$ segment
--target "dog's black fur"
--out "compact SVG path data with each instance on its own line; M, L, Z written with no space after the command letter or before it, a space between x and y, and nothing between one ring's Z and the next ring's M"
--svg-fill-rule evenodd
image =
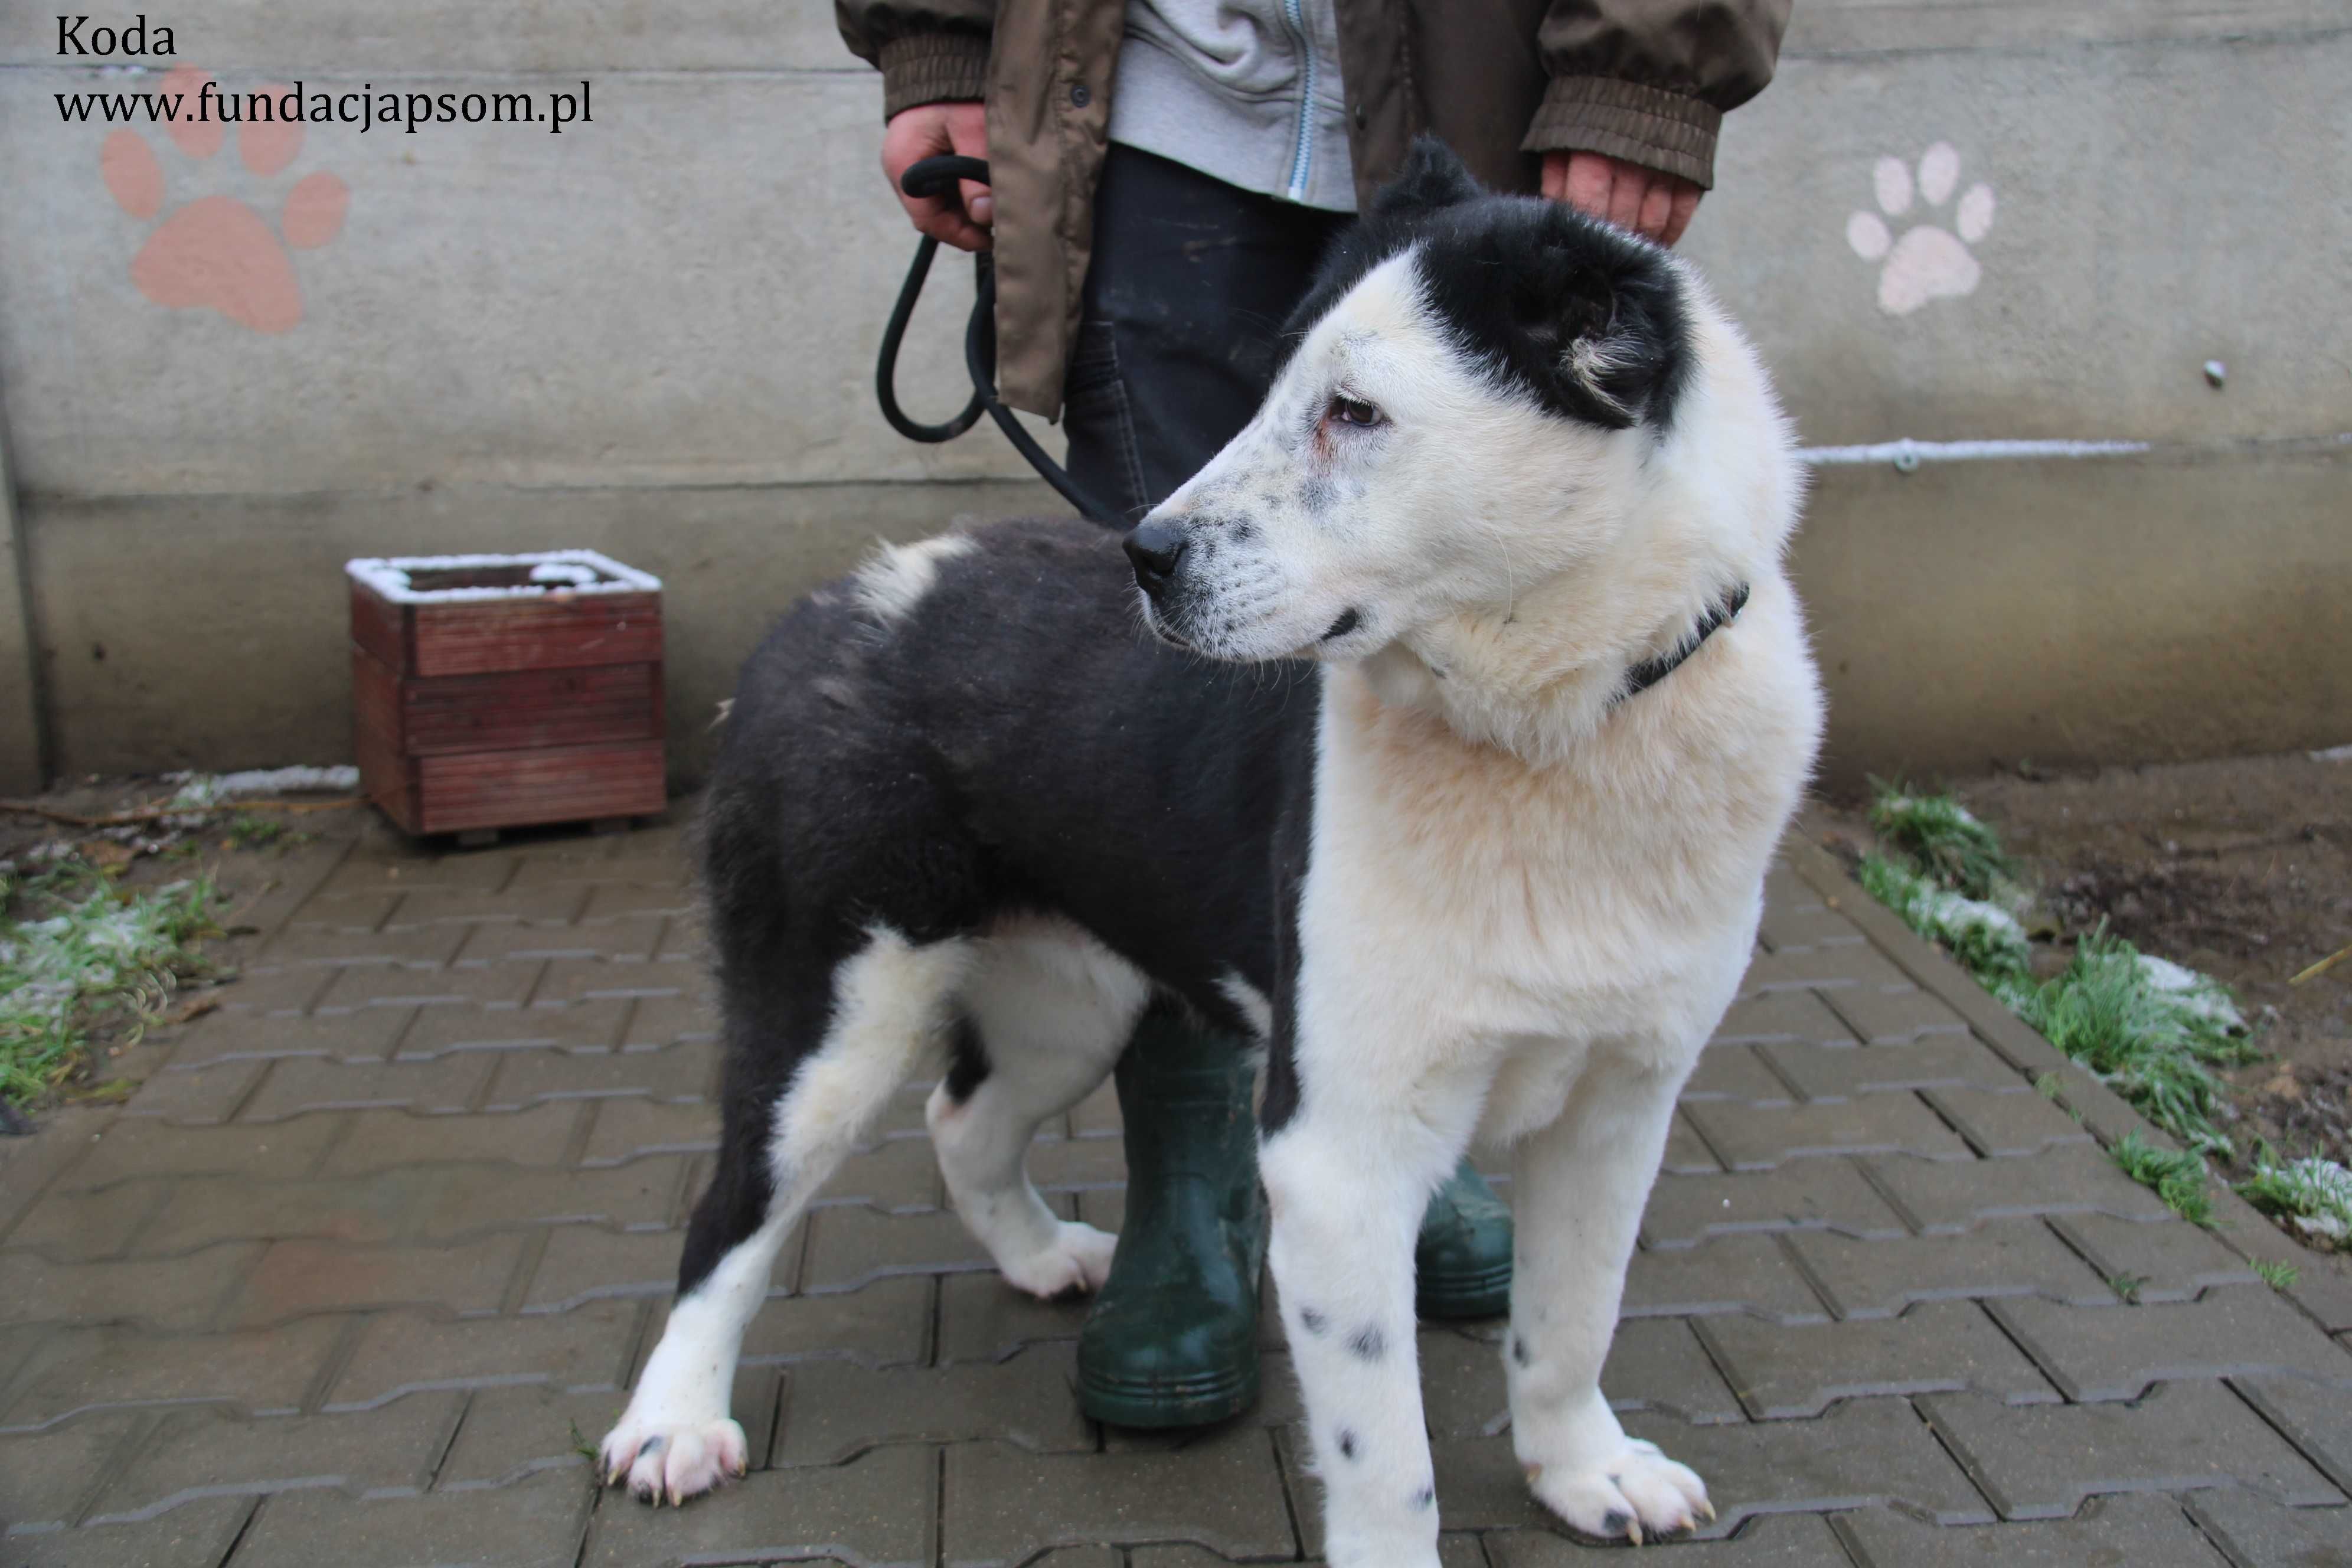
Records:
M917 945L976 931L995 915L1035 911L1065 915L1208 1017L1239 1032L1250 1027L1216 982L1232 971L1270 996L1276 987L1276 902L1266 895L1279 827L1293 883L1303 879L1318 673L1305 663L1257 668L1207 665L1140 632L1132 576L1112 533L1076 521L1005 522L981 531L982 549L940 561L936 579L910 615L881 620L845 585L803 602L773 630L743 668L704 807L702 865L726 1023L725 1143L714 1184L695 1212L680 1268L681 1293L761 1223L773 1183L764 1153L777 1099L829 1020L832 971L882 921ZM968 1027L956 1033L950 1076L966 1098L987 1072L982 1044Z

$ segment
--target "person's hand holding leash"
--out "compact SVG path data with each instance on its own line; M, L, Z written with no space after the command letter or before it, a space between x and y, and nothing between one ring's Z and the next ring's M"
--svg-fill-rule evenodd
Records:
M979 101L940 101L908 108L887 121L881 153L882 166L891 188L918 230L965 252L989 249L993 205L988 186L966 181L958 185L959 201L907 195L899 181L907 169L920 159L939 154L951 153L984 159L988 156L985 106Z
M1701 188L1691 181L1591 151L1555 151L1544 153L1540 183L1541 195L1637 233L1661 246L1673 247L1685 231L1701 198Z

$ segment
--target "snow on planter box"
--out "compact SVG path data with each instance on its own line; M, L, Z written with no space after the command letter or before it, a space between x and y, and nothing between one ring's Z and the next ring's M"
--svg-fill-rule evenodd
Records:
M357 755L365 793L402 827L415 834L469 833L525 825L657 814L666 806L660 580L590 550L349 561Z

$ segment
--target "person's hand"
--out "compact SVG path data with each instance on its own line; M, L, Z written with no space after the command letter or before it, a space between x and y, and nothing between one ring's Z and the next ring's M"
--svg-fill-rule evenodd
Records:
M1544 153L1540 184L1541 194L1641 235L1663 246L1671 247L1681 237L1700 201L1701 188L1688 180L1593 152L1556 150Z
M978 101L931 102L904 110L887 121L880 158L891 188L918 230L961 250L977 251L989 248L993 201L987 185L966 181L958 185L959 201L939 196L919 198L907 195L899 181L905 171L924 157L950 153L986 159L985 105Z

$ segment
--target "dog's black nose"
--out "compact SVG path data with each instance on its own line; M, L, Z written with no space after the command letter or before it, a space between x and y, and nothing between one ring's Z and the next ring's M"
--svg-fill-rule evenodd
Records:
M1131 563L1138 584L1148 593L1155 593L1164 586L1176 569L1186 546L1184 531L1162 520L1150 519L1132 530L1124 539L1123 547Z

